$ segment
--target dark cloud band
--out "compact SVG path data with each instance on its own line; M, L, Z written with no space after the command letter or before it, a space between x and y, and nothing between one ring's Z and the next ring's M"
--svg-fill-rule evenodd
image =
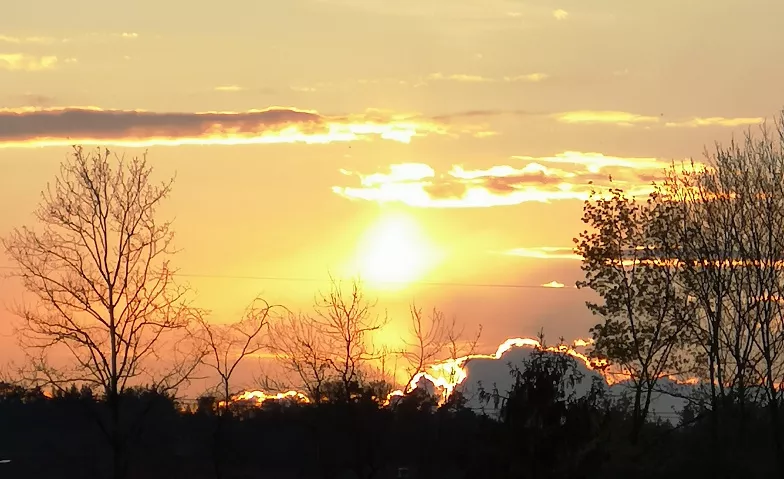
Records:
M276 108L238 113L163 113L128 110L108 110L81 108L43 109L25 111L0 111L0 142L21 142L55 138L92 139L140 139L158 137L174 138L202 136L217 133L251 134L280 129L288 125L295 125L316 127L325 123L324 118L316 113L292 109Z

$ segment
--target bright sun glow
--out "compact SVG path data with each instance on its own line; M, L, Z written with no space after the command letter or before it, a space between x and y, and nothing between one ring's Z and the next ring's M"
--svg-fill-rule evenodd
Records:
M358 245L356 260L356 269L362 279L368 283L388 289L402 288L421 279L440 259L441 255L428 238L417 221L410 215L399 213L384 215L365 232Z

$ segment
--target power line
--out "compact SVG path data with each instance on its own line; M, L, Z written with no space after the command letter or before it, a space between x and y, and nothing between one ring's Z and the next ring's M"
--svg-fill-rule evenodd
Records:
M572 286L552 286L532 284L498 283L480 283L446 282L408 281L372 281L369 283L385 285L407 285L449 287L484 288L521 289L550 289L575 291L577 289ZM325 282L325 278L273 276L227 275L200 273L174 273L173 276L188 278L241 280L256 281L303 282ZM0 266L0 269L9 270L16 270L19 269L11 266Z

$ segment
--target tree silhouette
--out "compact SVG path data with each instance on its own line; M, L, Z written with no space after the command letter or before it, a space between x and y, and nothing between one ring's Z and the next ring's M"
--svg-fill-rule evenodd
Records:
M691 305L676 283L677 267L668 257L674 229L678 224L678 208L654 193L642 202L626 195L617 187L605 192L594 191L584 205L582 221L588 228L575 239L575 252L583 258L581 267L586 279L577 282L577 288L590 288L598 294L602 302L586 302L590 311L603 320L591 329L593 336L592 356L609 361L619 367L633 388L633 422L630 441L636 443L650 408L651 397L662 375L679 371L684 365L683 333Z
M670 170L660 189L663 195L680 200L672 203L679 207L681 220L672 241L679 246L671 252L682 266L678 277L680 285L693 298L697 314L687 324L693 346L707 357L707 379L710 386L710 403L714 447L718 450L725 441L720 435L724 414L737 410L740 418L735 436L745 437L746 410L760 389L765 393L765 400L772 424L780 425L781 384L784 379L784 325L782 321L784 280L782 265L784 258L784 172L784 111L779 117L773 132L764 124L758 137L748 132L743 143L732 142L728 147L717 145L714 155L706 154L705 164ZM771 429L781 477L784 477L784 437L779 426Z
M216 373L220 381L218 388L221 400L217 403L218 418L214 436L214 455L216 478L224 477L223 470L224 455L222 437L225 420L231 409L232 399L236 392L232 390L232 378L239 365L247 358L264 349L264 331L268 324L273 307L261 298L256 298L245 310L240 321L228 324L210 324L204 315L198 315L198 334L207 352L203 360L204 364Z
M201 357L166 344L172 332L183 331L192 319L191 309L186 301L186 288L175 284L168 258L173 252L171 245L173 234L170 223L156 221L155 211L171 191L172 180L156 185L151 180L152 169L146 165L146 157L127 160L110 156L109 150L85 151L75 146L72 158L64 162L55 183L45 191L35 215L42 229L24 227L13 231L4 241L6 251L19 268L18 276L26 289L37 299L36 304L18 309L22 320L21 339L34 367L30 379L60 388L74 381L102 391L112 412L104 429L112 445L114 478L122 477L125 470L123 450L126 439L120 427L121 398L130 381L148 381L157 391L173 390L189 377ZM71 366L52 366L47 360L49 352L67 352L73 361Z
M327 384L330 390L328 395L334 399L338 394L340 401L349 403L359 394L372 369L371 363L382 356L373 348L371 335L387 324L389 318L377 315L374 311L375 302L367 300L359 280L353 280L347 292L340 281L330 276L330 287L326 293L317 293L312 314L290 314L281 321L272 322L270 330L270 347L289 370L297 374L303 388L308 391L312 401L318 403L325 399Z
M446 320L444 313L433 307L431 313L426 318L422 310L412 303L409 309L410 327L409 332L411 339L405 340L405 348L400 354L408 364L407 371L409 377L403 388L403 393L408 394L414 386L414 381L419 374L425 372L427 367L441 360L450 359L455 360L459 357L473 353L480 338L482 329L481 324L475 337L470 340L467 345L461 344L465 327L458 329L455 317L450 321Z

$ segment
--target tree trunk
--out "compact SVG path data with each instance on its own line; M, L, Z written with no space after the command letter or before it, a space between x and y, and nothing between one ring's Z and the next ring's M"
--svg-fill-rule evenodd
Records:
M111 437L110 437L112 452L112 479L123 479L125 475L125 451L120 426L120 398L115 386L115 390L110 392L109 399L109 403L111 419Z
M768 408L771 421L772 431L777 463L779 471L779 477L784 479L784 438L782 437L779 406L778 402L779 398L775 383L773 378L772 371L773 366L769 358L766 358L766 371L769 393L769 403Z
M716 459L711 462L714 468L714 477L718 477L718 472L722 470L721 464L721 459L719 435L719 402L717 397L716 378L716 368L714 350L712 345L709 357L709 369L711 413L711 449Z
M642 394L642 383L638 382L635 386L635 394L633 410L632 424L632 428L630 440L633 446L637 444L642 425L642 410L641 406Z

